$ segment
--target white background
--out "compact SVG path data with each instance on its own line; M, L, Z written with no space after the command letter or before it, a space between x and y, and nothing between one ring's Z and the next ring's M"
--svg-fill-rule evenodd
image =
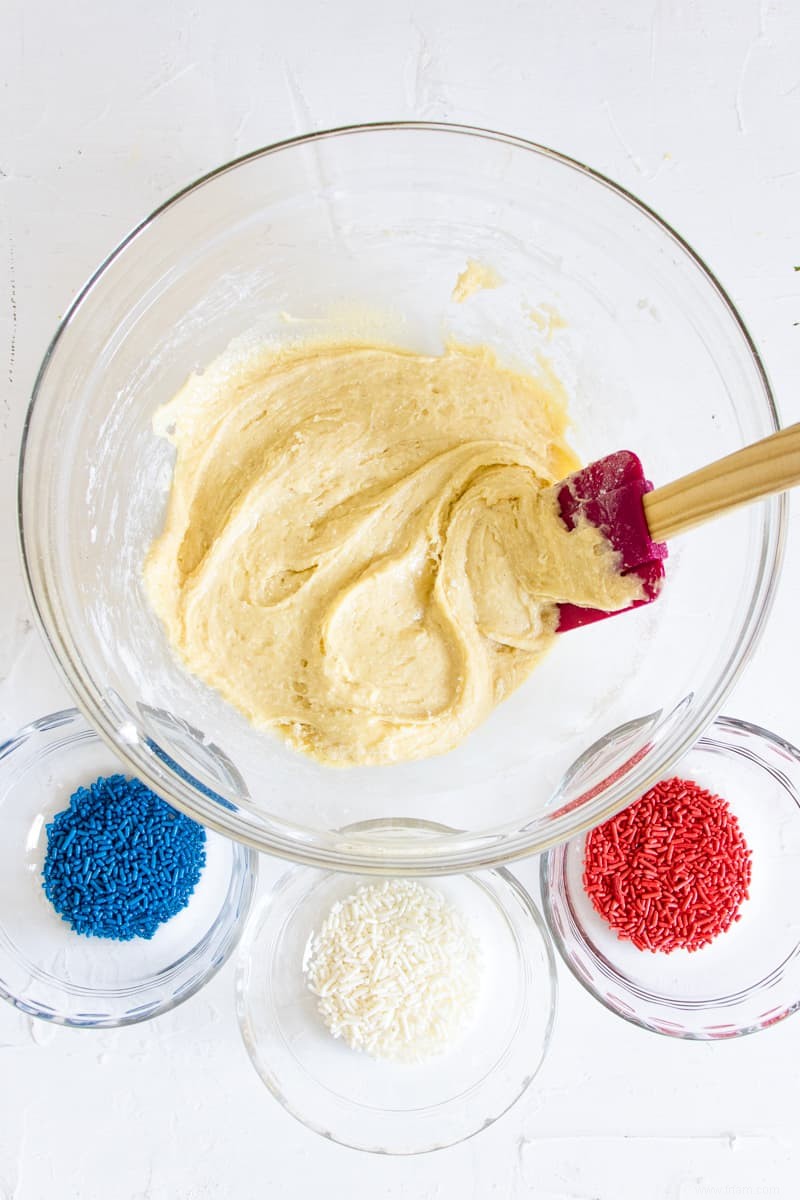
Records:
M67 699L31 625L19 567L14 524L16 456L23 416L38 362L73 293L128 228L178 188L225 159L293 134L353 122L407 117L464 121L523 135L584 160L642 197L683 233L726 284L763 353L786 422L800 415L800 37L800 7L795 0L599 0L382 0L141 0L125 5L109 0L3 0L0 4L0 580L0 738ZM270 1099L249 1064L234 1024L231 967L178 1011L141 1028L102 1033L50 1029L3 1006L0 1012L0 1200L199 1200L203 1198L392 1198L535 1197L539 1200L675 1200L731 1196L795 1198L800 1190L800 1017L740 1042L714 1045L676 1043L631 1028L592 1002L562 969L560 1014L551 1055L529 1093L499 1125L459 1148L414 1160L384 1160L337 1148L306 1132ZM794 524L780 597L760 652L725 709L800 741L796 683L800 533ZM265 860L262 875L271 880L281 868ZM526 883L535 877L533 862L518 869Z

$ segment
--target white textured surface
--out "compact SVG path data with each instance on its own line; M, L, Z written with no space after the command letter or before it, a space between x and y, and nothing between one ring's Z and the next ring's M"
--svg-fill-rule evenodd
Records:
M17 445L27 398L44 346L76 288L129 227L177 188L224 159L292 134L354 121L409 117L458 120L507 130L562 149L609 174L654 206L702 253L736 300L766 360L785 420L799 420L800 272L800 22L797 0L461 0L337 0L191 2L147 0L131 5L4 0L0 83L0 570L4 583L0 636L0 736L66 699L32 627L19 570L13 520ZM723 1196L795 1198L799 1191L800 1017L741 1042L711 1046L673 1043L630 1028L590 1001L563 971L560 1013L552 1054L528 1096L501 1123L467 1145L421 1160L389 1161L339 1149L306 1132L271 1101L247 1061L235 1027L229 968L202 994L148 1027L94 1035L36 1025L4 1005L0 1016L0 1200L185 1200L328 1196L421 1200L534 1196L539 1200L697 1200ZM783 587L759 655L725 708L800 741L800 709L795 700L800 533L791 532ZM534 863L518 872L530 883ZM266 880L280 868L264 863Z

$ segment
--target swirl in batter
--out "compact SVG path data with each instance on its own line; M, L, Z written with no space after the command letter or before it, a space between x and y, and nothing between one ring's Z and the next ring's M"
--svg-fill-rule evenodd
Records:
M616 554L600 532L587 525L569 534L558 515L550 485L580 465L565 440L566 404L556 379L506 370L488 350L452 347L439 357L372 345L336 343L263 351L238 363L222 361L191 380L156 416L156 430L175 444L176 462L165 524L145 563L146 590L175 648L191 672L214 687L257 726L275 728L295 747L330 765L383 764L440 754L455 746L525 679L553 641L559 600L610 610L624 607L638 596L638 582L618 574Z

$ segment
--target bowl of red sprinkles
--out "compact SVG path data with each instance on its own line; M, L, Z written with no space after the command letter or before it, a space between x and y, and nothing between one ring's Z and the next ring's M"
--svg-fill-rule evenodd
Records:
M542 859L542 890L547 923L562 958L581 984L605 1006L634 1024L668 1035L701 1040L730 1038L768 1027L800 1008L800 887L796 886L800 851L800 751L775 734L739 720L721 716L680 763L675 774L656 783L632 805L586 834L549 851Z

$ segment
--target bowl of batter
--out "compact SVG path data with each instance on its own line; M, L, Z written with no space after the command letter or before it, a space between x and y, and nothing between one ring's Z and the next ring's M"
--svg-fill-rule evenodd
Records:
M657 485L773 431L778 421L763 368L739 316L699 258L647 208L581 164L513 137L455 126L393 123L314 134L256 152L197 181L142 224L105 262L67 313L41 368L26 426L19 481L23 557L39 623L76 698L99 731L142 780L194 817L260 849L322 867L381 872L461 871L536 852L605 817L666 772L714 716L757 642L778 576L785 517L782 499L768 501L675 541L658 602L566 634L556 633L559 602L615 611L639 599L638 581L620 575L609 543L592 526L566 532L551 486L579 465L620 448L636 450ZM420 843L336 833L345 825L388 818L432 820L458 830ZM236 765L230 789L205 777L204 743Z

